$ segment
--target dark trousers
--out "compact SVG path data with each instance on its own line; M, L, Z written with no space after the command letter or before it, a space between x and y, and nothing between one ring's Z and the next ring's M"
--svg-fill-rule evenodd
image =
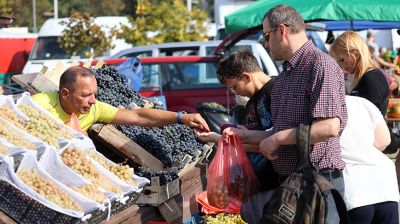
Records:
M399 224L398 202L383 202L381 203L373 204L352 209L348 212L350 223L351 224Z

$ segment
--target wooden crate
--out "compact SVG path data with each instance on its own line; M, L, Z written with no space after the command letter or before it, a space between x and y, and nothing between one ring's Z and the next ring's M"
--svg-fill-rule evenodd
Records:
M206 188L206 179L207 165L200 163L199 164L189 169L184 175L180 177L181 184L180 185L181 193L172 198L177 204L182 215L174 220L170 220L170 222L177 223L181 223L198 212L198 205L196 201L196 196L203 192ZM135 204L112 216L110 220L101 222L101 224L135 223L139 224L143 223L144 224L150 221L169 221L164 217L161 211L162 207L148 206L139 206ZM1 211L0 212L0 223L15 224L18 223L8 215ZM170 209L164 205L167 211Z
M135 163L148 168L153 171L168 170L174 170L178 171L178 167L182 167L178 173L183 172L188 169L203 161L207 156L212 149L212 145L206 144L200 149L196 151L195 159L193 161L191 155L187 155L180 161L175 161L172 167L167 167L159 160L125 135L114 127L115 126L110 125L94 124L89 131L90 136L95 140L99 141L105 144L106 147L116 152L121 155L125 158L131 160Z
M91 137L105 144L107 147L116 152L123 155L126 159L130 159L137 164L148 168L153 171L165 170L164 164L140 146L111 125L96 124L91 126L90 133Z
M181 195L180 178L189 175L192 170L204 160L209 154L212 149L212 145L205 144L202 149L196 151L194 160L191 156L187 155L180 161L174 163L172 167L168 168L163 165L163 163L111 125L93 125L89 132L90 136L96 140L100 141L112 150L125 157L142 166L150 168L152 171L167 170L173 170L178 171L179 178L171 182L161 186L160 185L159 177L155 177L151 178L151 186L145 187L134 204L141 205L153 206L157 207L160 213L165 220L170 222L175 221L181 217L182 217L182 211L174 197ZM178 170L178 167L184 167L182 168Z
M166 201L179 194L180 192L180 187L179 178L174 180L174 181L168 183L161 186L160 185L159 177L152 177L151 180L151 186L148 186L144 188L139 197L136 201L136 204L141 205L145 205L158 206Z
M133 223L146 223L150 221L165 221L173 223L181 223L193 215L198 214L199 208L196 198L201 193L206 190L206 182L207 164L200 163L195 166L189 168L180 178L180 191L181 193L156 207L157 206L142 206L134 205L115 215L108 221L101 222L101 224Z

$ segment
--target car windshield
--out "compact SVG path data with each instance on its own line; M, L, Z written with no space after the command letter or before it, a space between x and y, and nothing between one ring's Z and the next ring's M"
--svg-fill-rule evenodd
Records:
M246 49L251 51L252 49L250 45L235 45L231 47L228 51L224 52L224 55L228 56L234 52L239 50L242 49ZM210 47L206 47L206 52L207 56L211 56L214 55L214 51L216 47L217 46L212 46Z
M216 74L216 62L169 62L171 63L147 64L143 64L143 77L142 82L141 91L146 91L153 90L157 88L160 88L160 84L162 84L162 88L171 89L169 90L180 89L191 89L213 87L219 87L223 85L219 83Z
M59 44L57 41L58 36L51 36L47 37L38 37L38 38L35 43L34 47L30 56L30 60L39 60L60 59L67 59L76 58L74 59L86 58L88 58L83 55L83 51L78 53L78 55L73 57L65 52L64 51L64 50L60 48Z

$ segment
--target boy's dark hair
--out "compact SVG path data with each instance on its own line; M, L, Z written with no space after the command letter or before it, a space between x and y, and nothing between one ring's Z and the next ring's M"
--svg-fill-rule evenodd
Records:
M83 67L77 66L73 66L64 71L60 78L59 86L59 90L61 90L63 88L67 88L71 90L74 89L74 84L75 84L78 77L78 76L85 77L94 77L94 76L93 72L89 69Z
M223 84L225 83L225 79L232 79L234 78L239 79L243 72L261 72L262 70L256 58L249 49L242 49L233 53L227 58L220 60L217 66L217 71L216 71L219 81Z

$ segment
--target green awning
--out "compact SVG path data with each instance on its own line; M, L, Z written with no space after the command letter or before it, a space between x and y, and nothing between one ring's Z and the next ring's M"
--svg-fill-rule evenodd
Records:
M281 4L289 5L296 9L301 14L305 21L338 20L359 20L382 21L400 21L400 0L259 0L225 17L225 27L227 32L231 33L250 28L260 26L262 25L262 19L264 15L268 10L276 5Z

